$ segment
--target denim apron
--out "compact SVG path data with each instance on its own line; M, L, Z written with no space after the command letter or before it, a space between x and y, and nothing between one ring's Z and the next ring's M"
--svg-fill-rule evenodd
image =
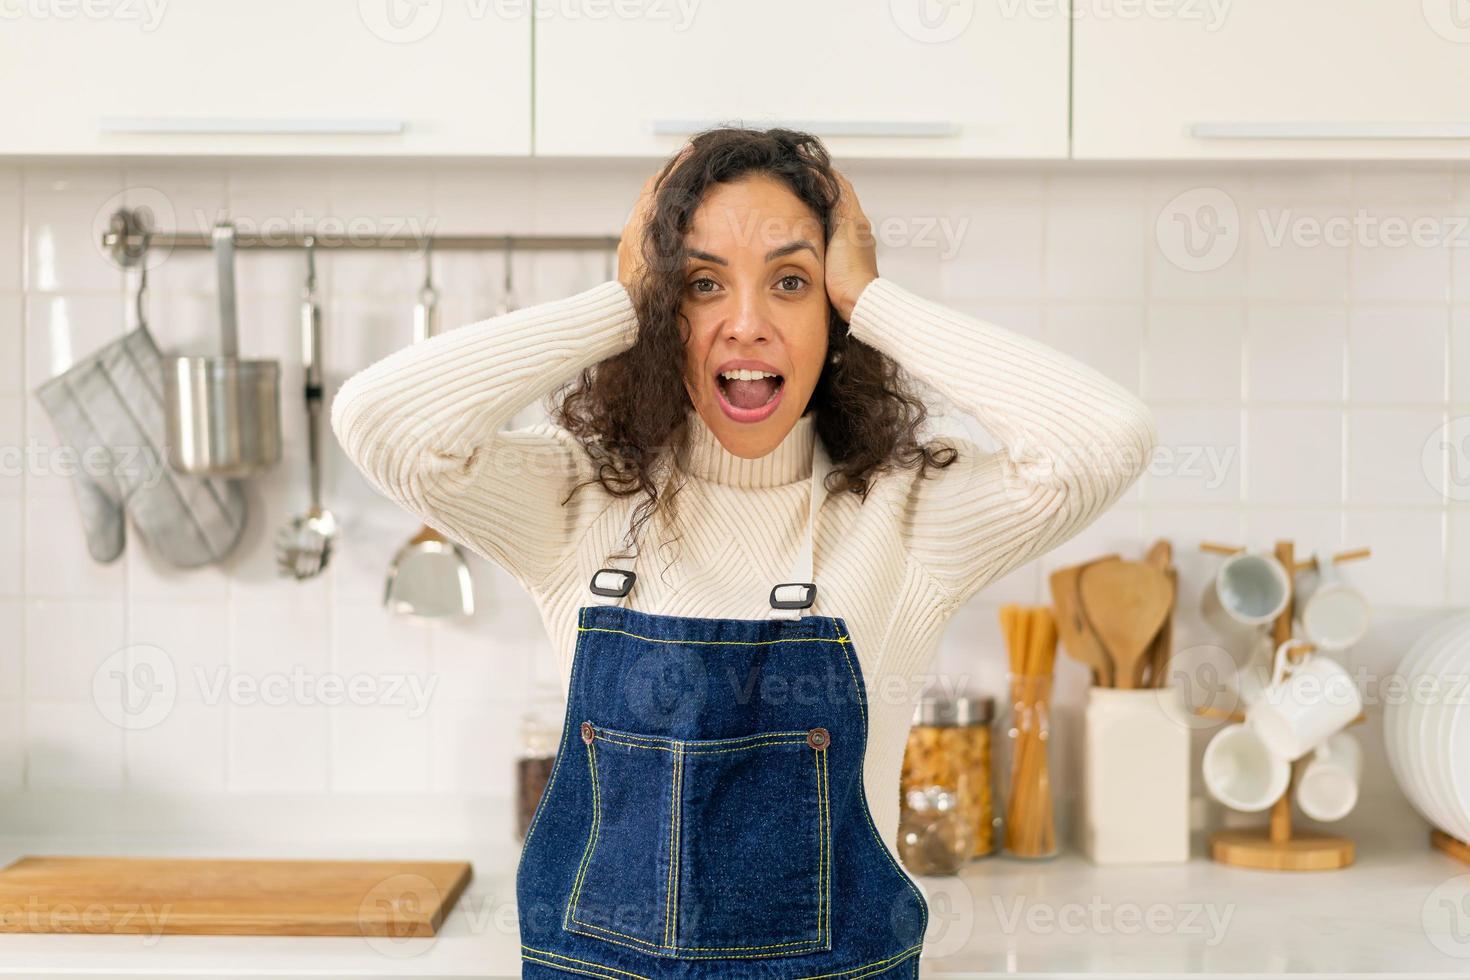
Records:
M591 592L606 603L581 608L562 740L546 790L529 827L516 876L524 978L564 979L569 974L615 980L665 980L716 977L732 980L839 980L916 978L928 907L879 836L866 804L862 767L868 733L864 684L848 629L841 618L809 614L817 593L812 571L815 525L831 463L818 440L813 449L812 492L805 538L791 581L772 586L770 619L732 620L647 614L621 605L637 578L629 568L603 568L592 577Z

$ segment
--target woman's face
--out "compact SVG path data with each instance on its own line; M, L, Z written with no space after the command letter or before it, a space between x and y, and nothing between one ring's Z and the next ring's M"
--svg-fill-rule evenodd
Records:
M778 179L753 175L736 182L713 185L695 213L685 241L688 251L681 310L691 330L685 344L687 390L696 410L727 451L744 458L758 458L771 452L786 436L806 409L827 355L829 305L824 278L825 242L819 218Z

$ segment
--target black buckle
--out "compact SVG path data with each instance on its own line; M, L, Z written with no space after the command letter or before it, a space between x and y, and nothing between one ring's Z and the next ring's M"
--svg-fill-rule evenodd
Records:
M617 598L626 597L630 592L636 579L636 572L612 568L603 568L596 571L593 576L589 588L592 593L599 596ZM599 578L605 575L622 576L622 586L614 587L599 585Z
M775 609L808 609L814 604L817 586L813 583L779 583L772 588L770 595L770 606ZM801 598L787 599L778 598L778 590L788 589L798 587L804 590Z

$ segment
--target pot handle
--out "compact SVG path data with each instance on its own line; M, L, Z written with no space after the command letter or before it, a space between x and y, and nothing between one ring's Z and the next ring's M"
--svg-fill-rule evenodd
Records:
M216 259L221 338L221 353L227 357L236 357L238 353L236 298L234 272L235 231L233 225L228 222L220 222L213 227L212 244Z

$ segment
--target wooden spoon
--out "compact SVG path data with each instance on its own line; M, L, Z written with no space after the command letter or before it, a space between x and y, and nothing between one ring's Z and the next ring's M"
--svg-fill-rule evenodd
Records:
M1139 686L1145 655L1172 607L1174 591L1168 575L1162 570L1148 563L1116 561L1089 566L1082 571L1079 588L1084 614L1113 662L1113 675L1119 689L1134 689Z
M1118 556L1114 554L1101 557L1093 561L1057 570L1049 577L1057 630L1068 655L1092 670L1095 685L1102 687L1113 687L1113 663L1090 626L1084 613L1079 584L1082 572L1093 565L1118 561Z
M1157 635L1150 645L1146 658L1148 674L1146 686L1157 688L1165 686L1169 663L1172 657L1172 634L1173 602L1171 607ZM1177 570L1172 566L1173 552L1171 542L1167 539L1159 539L1145 555L1145 562L1165 571L1174 587L1174 601L1177 602Z

